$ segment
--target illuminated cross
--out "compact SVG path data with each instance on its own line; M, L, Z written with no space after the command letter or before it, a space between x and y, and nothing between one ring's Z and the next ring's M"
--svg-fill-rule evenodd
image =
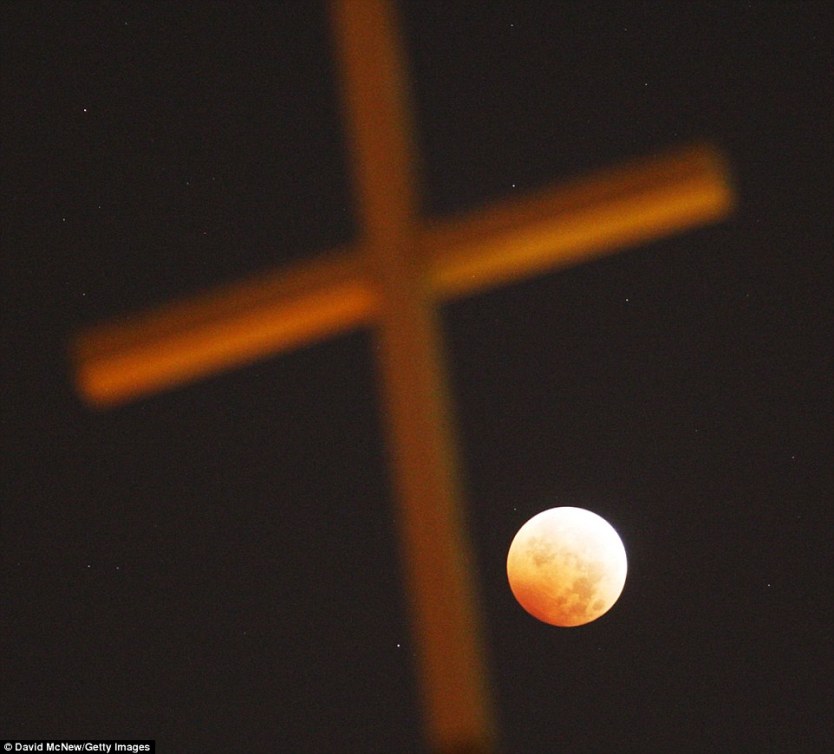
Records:
M508 202L457 219L421 222L417 215L417 194L405 78L392 10L384 0L336 0L331 15L340 67L361 237L355 244L260 278L240 283L115 324L104 324L80 335L74 346L78 386L85 399L98 406L113 405L303 345L364 324L373 327L379 342L378 364L392 458L405 571L416 642L428 742L433 751L492 751L494 744L490 696L482 653L470 549L463 518L437 314L441 302L613 252L622 248L725 216L733 201L720 157L707 147L696 146L584 178L521 200Z

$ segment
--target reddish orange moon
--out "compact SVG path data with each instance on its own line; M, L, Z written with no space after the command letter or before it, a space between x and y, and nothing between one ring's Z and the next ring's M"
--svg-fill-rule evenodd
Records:
M586 624L605 614L615 603L623 590L627 571L627 560L623 543L614 528L604 519L591 511L574 507L557 507L539 513L524 524L511 543L507 559L507 571L510 587L519 604L535 618L554 626L571 627Z

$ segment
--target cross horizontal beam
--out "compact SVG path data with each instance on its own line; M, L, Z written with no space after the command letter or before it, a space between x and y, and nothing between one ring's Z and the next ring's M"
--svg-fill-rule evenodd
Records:
M450 300L557 268L564 267L725 217L732 206L732 193L722 157L711 147L696 145L593 174L525 198L503 202L465 216L426 222L417 233L417 247L425 257L431 288L438 300ZM92 405L113 405L185 383L372 322L378 313L379 297L360 242L355 246L335 249L312 260L285 267L251 280L228 285L201 295L82 332L72 346L78 390Z

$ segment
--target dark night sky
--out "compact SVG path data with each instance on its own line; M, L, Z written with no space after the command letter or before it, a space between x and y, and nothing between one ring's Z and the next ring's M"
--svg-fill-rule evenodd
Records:
M832 321L831 210L831 14L826 3L614 4L432 1L410 2L404 12L415 86L427 216L460 211L693 140L710 140L728 153L741 203L731 220L451 305L443 311L500 726L505 752L827 751L834 743L827 701L831 692ZM2 8L2 439L1 737L156 738L161 752L420 752L421 732L375 384L371 334L362 331L107 412L89 411L73 394L65 346L78 328L313 254L354 237L352 209L324 11L310 3L5 3ZM505 555L514 532L533 514L560 504L591 508L611 521L623 536L631 567L623 596L607 616L580 629L556 629L534 621L517 606L505 582Z

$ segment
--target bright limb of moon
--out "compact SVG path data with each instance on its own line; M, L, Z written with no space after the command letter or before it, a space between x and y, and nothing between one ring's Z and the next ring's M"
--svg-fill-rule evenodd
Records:
M597 619L613 606L623 590L627 571L627 560L623 543L614 528L604 519L591 511L574 507L558 507L541 512L524 524L513 539L507 556L507 573L511 589L516 599L525 610L538 619L549 624L566 627L582 625Z

